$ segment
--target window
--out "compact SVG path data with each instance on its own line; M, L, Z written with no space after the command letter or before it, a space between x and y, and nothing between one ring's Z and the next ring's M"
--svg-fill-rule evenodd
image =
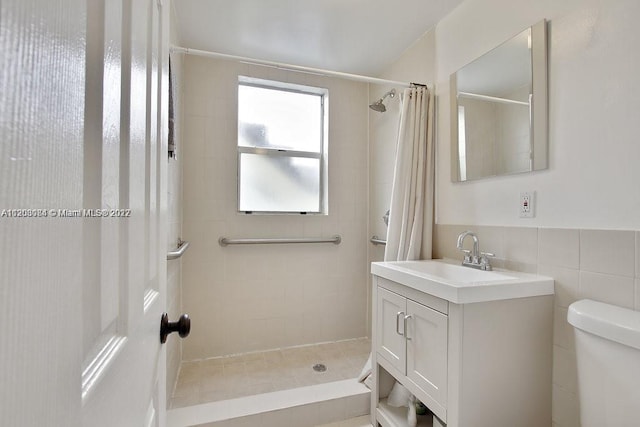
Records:
M272 213L326 213L326 115L325 100L327 93L325 89L240 77L238 89L238 191L239 211L247 213L261 212Z

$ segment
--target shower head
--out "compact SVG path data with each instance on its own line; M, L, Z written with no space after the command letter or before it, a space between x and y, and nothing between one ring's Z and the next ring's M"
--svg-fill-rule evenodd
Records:
M385 112L386 110L386 106L383 104L382 99L379 100L369 105L369 109L370 108L375 111L381 112Z
M396 93L395 89L391 89L391 90L384 94L382 98L371 104L369 106L372 110L380 112L384 112L386 111L386 107L383 103L384 99L388 96L392 98L394 98Z

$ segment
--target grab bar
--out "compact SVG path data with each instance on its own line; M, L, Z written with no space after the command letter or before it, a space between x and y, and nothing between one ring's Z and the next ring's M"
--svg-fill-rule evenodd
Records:
M378 237L378 236L375 235L371 237L370 242L375 245L386 245L386 240L383 240Z
M279 244L302 243L333 243L337 245L341 243L341 235L337 235L330 238L261 238L231 239L224 237L220 237L218 241L220 245L224 247L229 245L244 244Z
M190 244L188 241L182 241L179 237L178 242L178 246L175 251L171 251L167 253L167 260L173 260L181 257L186 251Z

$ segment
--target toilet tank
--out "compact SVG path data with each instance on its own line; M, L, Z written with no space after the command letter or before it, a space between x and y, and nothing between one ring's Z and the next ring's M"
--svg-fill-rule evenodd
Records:
M574 327L577 363L578 387L581 419L579 424L583 427L640 427L640 312L590 300L581 300L570 305L568 313L568 321Z

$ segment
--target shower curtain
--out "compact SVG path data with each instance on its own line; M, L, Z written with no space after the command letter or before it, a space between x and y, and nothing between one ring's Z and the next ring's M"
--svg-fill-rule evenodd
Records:
M387 238L384 261L414 260L422 258L431 259L434 188L434 162L433 124L434 104L433 96L427 87L412 87L404 90L401 98L402 106L398 134Z
M430 260L432 252L432 236L434 185L434 147L433 138L434 102L432 93L425 87L412 87L405 90L401 97L402 107L399 126L389 220L384 258L385 261L415 260L420 258L422 249L422 257ZM372 360L370 355L358 379L371 389ZM395 393L408 393L399 383L394 386Z

